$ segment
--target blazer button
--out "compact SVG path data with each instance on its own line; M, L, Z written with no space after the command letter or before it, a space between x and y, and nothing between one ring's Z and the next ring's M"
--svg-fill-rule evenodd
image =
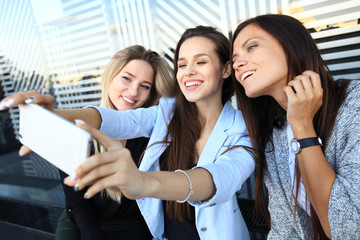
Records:
M200 229L202 230L200 231L204 232L208 229L205 227L204 227Z

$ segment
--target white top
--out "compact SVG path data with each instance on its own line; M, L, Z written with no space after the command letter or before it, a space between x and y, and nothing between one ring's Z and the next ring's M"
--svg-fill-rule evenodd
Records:
M295 155L292 151L290 145L290 140L294 138L292 130L290 125L287 122L287 130L289 149L289 157L288 161L289 167L290 177L291 187L293 190L293 194L295 200L296 193L296 189L295 162ZM300 183L297 202L300 207L307 212L310 217L311 215L310 205L310 201L307 196L305 188L302 179L302 177L300 177Z

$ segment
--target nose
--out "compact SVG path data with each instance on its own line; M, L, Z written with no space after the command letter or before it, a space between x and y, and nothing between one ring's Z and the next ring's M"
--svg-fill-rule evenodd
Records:
M235 71L247 64L247 61L244 59L242 59L238 57L238 58L235 59L233 63L233 67Z
M196 73L195 69L192 64L188 64L187 66L186 64L185 70L185 74L186 76L190 76L196 74Z
M138 84L132 84L128 89L129 94L133 97L136 96L137 96L139 87Z

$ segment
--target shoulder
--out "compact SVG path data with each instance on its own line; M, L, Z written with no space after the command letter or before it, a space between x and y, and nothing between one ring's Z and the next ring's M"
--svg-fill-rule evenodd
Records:
M159 101L159 107L161 110L161 112L166 113L170 113L168 112L172 113L174 111L175 103L175 98L163 97L161 97Z
M360 131L360 81L351 81L346 90L345 98L337 114L335 123L333 131L330 139L329 140L328 146L337 146L336 148L338 152L343 152L351 146L357 145L359 141ZM328 152L336 150L334 148L327 148Z
M359 105L360 103L359 98L360 100L360 80L351 80L347 88L346 93L345 99L345 103L349 103L350 102Z
M240 110L236 109L230 101L227 101L225 104L220 117L224 116L225 117L228 119L230 118L231 121L234 121L243 120L243 118L242 114Z
M159 101L159 105L162 106L173 106L175 103L175 98L165 97L161 97Z
M359 112L360 112L360 80L351 80L346 90L345 98L343 103L339 110L338 114L338 118L342 118L357 117Z
M220 119L222 120L226 123L227 127L228 127L231 129L244 131L245 127L246 128L244 119L241 111L237 109L235 109L231 102L227 102L224 107L223 114L224 112L224 116L222 116L226 119Z
M246 145L250 145L250 142L248 136L246 125L242 114L240 110L234 108L234 106L229 102L227 102L224 106L223 112L222 113L218 120L218 127L216 127L217 132L218 131L225 132L225 133L227 137L225 141L229 144L233 145L234 144Z

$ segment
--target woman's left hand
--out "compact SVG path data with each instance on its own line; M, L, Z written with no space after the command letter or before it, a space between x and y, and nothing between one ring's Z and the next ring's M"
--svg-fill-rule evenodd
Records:
M291 127L296 138L311 137L316 137L314 136L308 136L310 135L314 135L315 133L313 125L313 120L315 115L318 111L322 104L323 90L321 86L320 76L316 73L308 70L297 76L284 87L284 91L288 99L287 114L287 120Z
M105 152L91 156L82 163L78 167L75 171L75 175L71 177L67 177L64 181L66 185L74 187L80 190L91 184L84 198L90 198L102 190L107 188L116 191L121 191L128 199L134 199L142 197L145 187L144 188L145 181L141 173L136 166L128 149L124 148L120 142L107 136L107 135L84 123L78 123L76 124L81 128L89 132L96 141L103 146L106 150Z

